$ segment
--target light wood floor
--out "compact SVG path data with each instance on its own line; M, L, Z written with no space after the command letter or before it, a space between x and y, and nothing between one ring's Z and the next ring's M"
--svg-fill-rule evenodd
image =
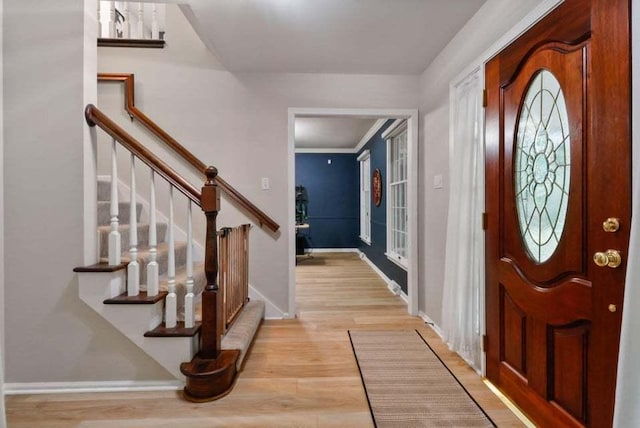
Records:
M523 425L482 382L479 376L441 342L435 333L418 318L407 316L405 305L399 297L393 296L375 273L353 253L328 254L322 253L300 263L297 268L297 288L298 318L294 320L265 321L261 327L233 393L218 402L193 404L181 400L176 392L105 393L9 396L6 401L9 427L320 427L373 427L365 394L347 334L348 329L418 329L499 427L519 427Z

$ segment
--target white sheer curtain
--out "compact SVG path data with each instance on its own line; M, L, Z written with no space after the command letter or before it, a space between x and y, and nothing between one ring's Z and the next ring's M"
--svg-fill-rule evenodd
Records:
M631 231L626 278L619 360L618 365L614 427L621 428L640 426L640 373L637 368L640 354L640 219L640 167L640 157L636 148L640 149L640 144L634 144L633 189L633 202Z
M479 68L452 89L451 100L452 137L450 143L450 191L443 300L442 328L445 340L449 347L460 355L477 370L481 370L482 362L481 339L481 311L483 307L484 273L484 240L481 217L484 207L484 154L482 116L482 90Z
M625 285L625 289L616 392L616 397L613 427L617 428L636 427L640 426L640 372L637 368L640 354L640 132L637 127L640 122L640 92L638 88L640 80L640 69L635 65L640 54L640 35L636 33L640 27L640 0L634 0L632 4L632 27L634 31L632 42L633 72L633 91L632 120L633 126L632 166L633 176L632 219L630 233L630 242Z

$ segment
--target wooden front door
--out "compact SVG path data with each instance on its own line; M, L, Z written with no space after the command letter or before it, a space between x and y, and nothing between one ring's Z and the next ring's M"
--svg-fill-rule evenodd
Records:
M510 397L541 427L581 426L608 427L612 422L630 215L630 91L629 0L567 0L487 63L486 153L487 269L486 299L487 343L487 377Z

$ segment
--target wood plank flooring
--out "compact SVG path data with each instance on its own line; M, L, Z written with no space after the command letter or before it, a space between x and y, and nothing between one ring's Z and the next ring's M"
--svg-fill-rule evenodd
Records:
M400 298L392 295L377 275L353 253L316 253L312 259L301 261L296 270L297 286L298 318L294 320L265 321L260 329L235 388L230 395L216 402L201 404L188 403L180 399L177 392L100 393L8 396L6 400L9 427L208 427L373 427L366 398L347 333L347 329L418 329L499 427L519 427L523 425L483 383L479 376L441 342L437 335L418 318L407 315L406 306Z

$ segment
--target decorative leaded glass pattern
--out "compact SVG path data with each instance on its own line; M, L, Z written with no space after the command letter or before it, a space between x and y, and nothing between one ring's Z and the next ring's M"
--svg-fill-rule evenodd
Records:
M559 244L565 225L568 204L570 177L570 138L568 116L563 92L558 81L552 73L546 70L541 70L528 87L518 121L518 129L515 153L514 171L516 208L521 236L530 257L537 263L544 263L552 256Z

